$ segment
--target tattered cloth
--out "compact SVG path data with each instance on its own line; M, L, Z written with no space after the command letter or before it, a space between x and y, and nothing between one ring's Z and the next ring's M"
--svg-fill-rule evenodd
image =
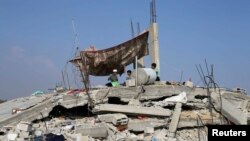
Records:
M77 66L78 66L81 61L86 61L87 66L89 74L95 76L106 76L110 74L111 74L113 69L117 69L119 74L125 73L124 72L124 67L134 62L136 55L139 59L149 54L147 40L148 42L148 36L149 32L147 31L143 33L134 38L116 46L107 49L101 50L91 50L81 51L79 56L69 61Z

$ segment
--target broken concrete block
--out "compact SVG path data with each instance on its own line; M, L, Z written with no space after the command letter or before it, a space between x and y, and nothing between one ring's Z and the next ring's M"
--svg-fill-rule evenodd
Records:
M17 129L21 131L23 131L30 132L32 129L31 123L22 121L18 124L17 125Z
M144 137L143 141L152 141L152 135L148 135L150 136L144 136Z
M19 137L24 138L29 138L30 134L30 132L22 131L20 131Z
M115 137L115 141L131 141L131 137L129 132L125 131L121 132L116 133Z
M166 125L166 122L163 120L154 119L150 119L148 120L130 120L128 124L128 130L136 132L141 132L145 131L145 128L150 127L154 128L153 129L155 128L162 127Z
M43 131L39 130L36 130L34 133L35 136L38 137L43 135Z
M7 136L8 141L15 141L18 135L17 133L8 133Z
M74 127L74 125L65 125L67 126L63 126L62 129L66 131L72 130Z
M33 124L32 127L37 128L41 127L40 126L40 124Z
M115 133L118 132L117 128L111 124L106 124L106 125L108 129L108 131L113 132L111 133Z
M137 141L143 141L144 137L144 134L141 134L137 135Z
M141 102L137 99L131 99L128 104L129 105L137 106L141 106Z
M187 99L188 101L186 92L183 92L179 94L180 95L169 97L171 98L167 98L163 101L166 102L174 102L187 103Z
M134 140L138 140L138 136L132 133L130 134L130 138L134 141Z
M77 134L76 139L76 141L89 141L89 137L88 136L84 136L81 134Z
M178 103L176 102L183 103L187 103L187 101L188 101L186 92L183 92L178 95L167 98L162 101L156 102L152 102L154 105L163 107L166 106L172 105L172 103Z
M88 136L87 135L92 137L94 138L98 138L107 137L108 135L108 131L106 126L102 124L93 126L88 124L84 125L83 125L79 127L79 126L74 128L77 128L75 129L75 133L80 133L84 136Z
M172 115L170 110L159 107L156 108L152 107L138 107L129 105L125 105L107 104L99 104L101 105L96 105L93 110L94 113L99 112L115 112L124 113L132 115L145 115L158 116L162 116L164 117Z
M6 136L0 136L0 141L8 141Z
M22 138L18 138L14 141L28 141L28 139Z
M172 137L167 137L167 141L177 141L177 139Z
M126 115L122 114L106 114L102 115L98 115L97 117L100 121L104 122L113 123L115 125L127 125L128 123L128 117Z
M153 134L154 132L154 128L150 127L146 127L144 131L145 134Z
M167 132L166 130L162 130L160 131L155 133L152 138L153 141L164 141L168 138L166 138Z

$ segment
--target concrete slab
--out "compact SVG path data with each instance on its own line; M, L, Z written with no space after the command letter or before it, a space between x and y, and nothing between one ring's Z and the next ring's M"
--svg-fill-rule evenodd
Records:
M197 119L193 119L192 118L188 119L184 119L186 120L180 119L180 120L178 124L178 128L194 128L199 127L204 125L202 125L197 123ZM202 123L205 125L218 125L222 124L223 121L219 120L221 119L216 119L214 118L212 122L212 119L208 119L210 120L206 119L206 120L202 119Z
M108 104L99 104L101 105L96 105L93 110L94 113L103 112L114 112L123 113L131 115L144 115L155 116L159 116L166 117L171 115L171 111L170 110L159 107L156 108L152 107L140 107L128 105L124 105Z
M218 93L213 92L211 95L212 100L214 104L214 106L217 111L221 111L222 114L232 122L237 125L247 125L247 114L242 112L241 110L236 107L227 100L224 98L222 96L220 101L220 97Z
M147 121L139 120L130 120L128 126L128 130L136 132L141 132L146 131L144 130L148 127L151 128L155 129L153 128L158 128L162 127L166 125L166 122L164 120L160 120L154 119L152 120L145 120Z
M146 85L144 86L145 92L141 95L139 100L144 100L155 99L163 97L175 95L179 94L184 91L189 95L191 93L195 93L195 91L193 91L193 89L183 86L179 86L163 85ZM128 101L133 98L137 96L138 96L138 89L137 89L133 87L120 87L118 88L111 88L110 90L104 89L97 92L96 97L97 99L101 99L104 97L118 97L122 99L127 99ZM202 90L198 92L199 94L204 93L205 95L205 90ZM109 93L110 94L106 95L108 91Z
M102 114L104 115L99 115L98 114L97 119L103 122L112 123L115 125L127 125L128 123L128 117L126 115L122 114Z
M0 122L7 119L12 117L12 109L16 109L17 108L23 110L25 110L35 106L36 105L43 102L47 100L54 95L50 94L43 94L45 95L37 96L32 96L19 98L8 101L5 102L0 104Z

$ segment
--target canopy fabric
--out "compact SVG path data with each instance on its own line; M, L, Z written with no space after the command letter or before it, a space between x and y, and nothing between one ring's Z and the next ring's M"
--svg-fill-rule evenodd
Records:
M119 74L122 74L124 71L125 66L126 66L134 62L135 57L136 55L139 59L149 54L148 47L148 42L147 44L149 32L147 31L143 33L132 39L113 47L101 50L97 50L93 49L89 50L81 51L79 56L72 60L70 60L70 62L76 65L83 60L86 61L87 66L89 74L95 76L106 76L110 74L111 74L113 69L117 69Z

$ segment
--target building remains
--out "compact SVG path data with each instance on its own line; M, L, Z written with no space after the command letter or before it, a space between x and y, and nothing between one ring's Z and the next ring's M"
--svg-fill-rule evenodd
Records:
M160 65L158 39L158 27L156 22L155 1L151 0L151 26L137 36L129 40L114 47L102 50L97 50L93 47L83 51L69 61L79 68L81 74L84 87L80 89L56 89L53 93L47 94L36 94L29 96L6 101L0 104L0 141L7 141L97 141L207 141L208 125L250 125L250 97L244 89L239 88L231 90L219 87L214 80L213 69L209 70L206 63L208 75L205 76L201 67L197 67L198 72L204 85L203 87L196 86L190 81L183 83L179 82L159 81L155 81L157 74L152 68L140 68L138 64L132 73L133 79L127 80L124 85L113 87L101 87L96 88L90 87L89 75L102 76L107 76L113 69L117 69L119 74L123 73L126 66L140 59L149 54L148 43L148 35L150 42L150 51L152 62L157 64L158 70L160 70Z

